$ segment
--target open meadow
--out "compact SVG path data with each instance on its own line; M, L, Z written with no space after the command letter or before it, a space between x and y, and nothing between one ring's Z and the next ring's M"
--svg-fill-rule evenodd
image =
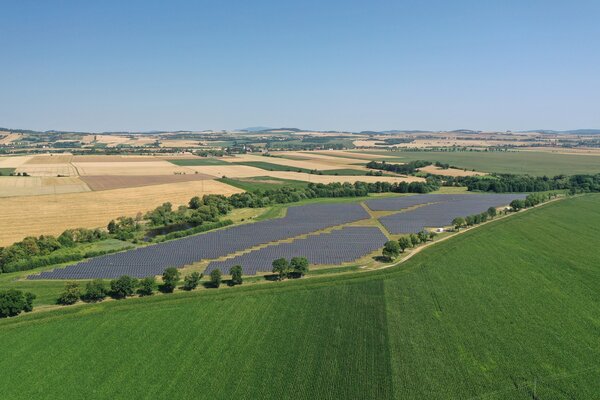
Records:
M383 159L391 158L391 162L407 162L416 160L439 161L460 168L472 169L476 171L519 174L528 174L538 176L546 176L600 173L600 157L583 154L569 154L527 151L492 151L488 152L482 151L405 151L401 152L395 151L356 151L356 157L362 157L364 153L372 157L379 156Z

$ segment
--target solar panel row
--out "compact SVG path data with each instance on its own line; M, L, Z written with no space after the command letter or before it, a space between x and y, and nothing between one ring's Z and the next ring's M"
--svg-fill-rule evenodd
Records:
M259 272L270 272L272 268L272 263L275 259L282 258L290 259L294 257L306 257L311 264L339 264L356 260L382 247L388 239L377 227L346 227L327 233L312 236L302 239L298 239L290 243L286 243L270 246L241 255L228 260L211 262L205 272L209 273L218 268L224 273L229 273L230 268L235 265L241 265L245 274L253 275Z
M526 198L524 194L471 194L467 195L425 195L428 203L433 203L412 210L378 218L390 233L397 234L415 233L427 227L440 227L450 225L454 218L461 217L486 211L489 207L505 205L516 199ZM399 209L408 207L404 201L388 201L384 203L369 204L369 207L382 207L388 209L396 205ZM394 199L380 199L383 200L396 200Z
M294 237L330 227L369 218L368 214L358 203L319 204L289 207L286 217L243 225L140 248L124 252L98 257L61 269L43 272L38 275L31 275L27 279L69 279L114 278L125 274L135 277L143 277L161 274L168 267L182 267L201 260L217 258L262 244Z

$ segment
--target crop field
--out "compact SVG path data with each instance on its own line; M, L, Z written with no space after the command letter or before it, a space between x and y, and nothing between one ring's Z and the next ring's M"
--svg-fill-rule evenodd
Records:
M445 169L437 167L434 165L430 165L419 169L419 171L435 175L453 176L454 177L470 176L485 175L486 173L474 171L464 170L453 168L449 168Z
M91 190L79 177L29 177L7 176L0 179L0 197L29 196L86 192Z
M192 166L215 165L228 165L229 163L218 158L192 158L188 159L178 159L168 160L172 163L179 166Z
M16 168L16 173L26 173L32 176L43 176L47 177L68 176L76 176L78 175L77 171L72 164L66 163L57 163L42 164L36 163L26 163Z
M91 190L97 191L102 190L107 190L123 188L129 188L185 182L207 180L213 179L213 177L208 175L195 173L194 174L172 175L142 175L138 176L132 175L116 175L94 176L82 176L81 180L87 184Z
M276 178L268 176L259 176L255 177L234 179L230 178L221 178L217 180L229 185L240 188L245 191L268 190L284 185L290 187L306 187L308 182L302 181Z
M140 248L125 252L102 256L60 269L43 272L38 275L31 275L28 279L69 279L114 278L125 274L136 277L159 275L168 267L181 267L206 259L214 259L257 246L306 234L330 227L369 218L369 214L357 203L346 204L318 204L290 207L285 217L242 225Z
M136 176L149 175L164 175L185 174L183 173L193 174L194 171L186 168L177 166L165 160L157 160L153 161L145 161L131 162L127 161L121 162L75 162L71 164L77 168L78 173L83 176L124 175L132 175Z
M239 189L214 180L206 180L132 188L108 190L105 191L36 196L23 196L0 198L0 246L7 245L22 239L26 236L46 234L58 235L68 228L87 227L87 228L104 227L112 219L122 215L134 216L139 212L144 212L154 208L164 202L172 202L175 207L181 204L186 204L193 195L218 194L228 195L241 192ZM31 222L31 218L35 218L35 223Z
M539 399L595 398L600 389L600 345L598 341L600 298L596 289L600 283L600 253L594 250L600 245L600 196L591 195L555 202L469 231L424 250L400 266L380 271L303 279L286 282L111 302L46 312L0 321L0 370L0 393L12 399L80 397L84 398L190 398L225 399L233 398L294 399L335 398L386 399L440 398Z
M236 157L231 162L242 163L246 165L259 166L264 169L283 170L301 170L305 172L312 170L320 170L339 169L341 165L331 163L326 160L315 158L308 160L296 160L279 157L269 157L249 155L241 155Z
M477 171L519 174L527 174L539 176L553 176L563 174L569 175L580 174L591 174L600 173L600 157L574 154L559 154L544 152L534 152L530 151L524 152L515 151L507 152L469 152L465 151L447 152L421 151L393 152L377 151L360 154L380 155L382 157L394 157L400 162L405 162L417 160L438 161L462 168L472 169Z
M209 273L215 269L220 269L224 273L229 274L231 266L241 265L245 274L253 275L259 272L270 272L272 268L272 261L279 258L307 257L309 263L323 265L335 265L353 261L382 248L388 239L377 227L346 227L339 230L310 236L303 239L297 239L290 243L285 243L269 246L223 261L211 262L204 273Z

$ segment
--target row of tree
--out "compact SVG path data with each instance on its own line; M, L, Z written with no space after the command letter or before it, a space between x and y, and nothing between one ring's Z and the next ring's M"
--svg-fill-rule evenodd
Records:
M398 240L393 240L386 242L382 251L383 258L388 261L392 261L395 259L408 248L417 247L419 244L434 240L436 233L432 231L422 230L416 234L412 234L400 237Z
M33 309L33 302L36 297L36 295L32 293L13 289L0 291L0 318L12 317L18 315L22 312L31 312Z
M157 289L164 293L171 293L176 289L181 277L178 268L167 268L162 275L162 283L159 285L154 277L147 277L142 279L138 279L125 275L115 279L111 280L107 286L102 279L98 279L88 282L82 292L79 283L75 282L67 282L64 290L57 299L57 303L63 305L71 305L81 300L85 302L98 302L103 300L109 296L116 299L122 299L136 295L147 296L153 295ZM184 277L184 281L182 287L183 290L190 291L197 288L202 278L202 274L195 271Z
M380 162L376 161L371 161L365 165L367 168L387 171L405 175L415 175L418 171L418 169L428 166L433 163L428 161L422 160L415 160L407 163L401 164L391 164L384 161Z
M49 256L58 250L62 250L62 257L57 257L57 262L72 261L74 252L70 251L77 245L83 243L89 243L105 239L109 236L105 231L98 229L91 229L79 228L64 231L60 236L56 237L49 235L44 235L37 237L27 237L21 241L0 249L0 272L4 273L27 269L33 264L34 266L44 265L45 257Z

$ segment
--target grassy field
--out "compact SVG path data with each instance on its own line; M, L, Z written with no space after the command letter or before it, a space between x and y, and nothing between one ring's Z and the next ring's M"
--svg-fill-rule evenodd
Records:
M311 171L310 169L290 166L267 162L257 161L245 161L241 162L236 162L235 164L245 165L270 171L288 171L299 172L297 171L308 173Z
M8 176L15 171L15 168L0 168L0 176Z
M246 398L279 399L348 398L377 399L438 398L541 399L594 398L600 390L600 318L600 253L594 250L600 245L600 196L586 196L557 202L469 231L423 251L399 267L368 273L353 273L331 277L314 277L297 281L212 290L67 308L0 321L0 370L0 393L10 399L53 398Z
M217 158L197 158L195 159L189 159L167 160L175 165L182 166L195 166L216 165L226 165L230 163Z
M446 152L418 151L396 152L380 151L376 152L364 152L371 154L379 154L383 157L393 157L395 161L402 162L417 160L438 161L462 168L473 169L477 171L503 173L526 174L541 176L545 175L552 176L563 174L569 175L578 174L589 174L600 173L600 156L568 154L556 154L544 152Z
M225 178L216 179L219 181L229 185L246 191L267 190L276 189L283 186L300 187L306 187L309 182L283 179L266 176L253 177L241 179Z

